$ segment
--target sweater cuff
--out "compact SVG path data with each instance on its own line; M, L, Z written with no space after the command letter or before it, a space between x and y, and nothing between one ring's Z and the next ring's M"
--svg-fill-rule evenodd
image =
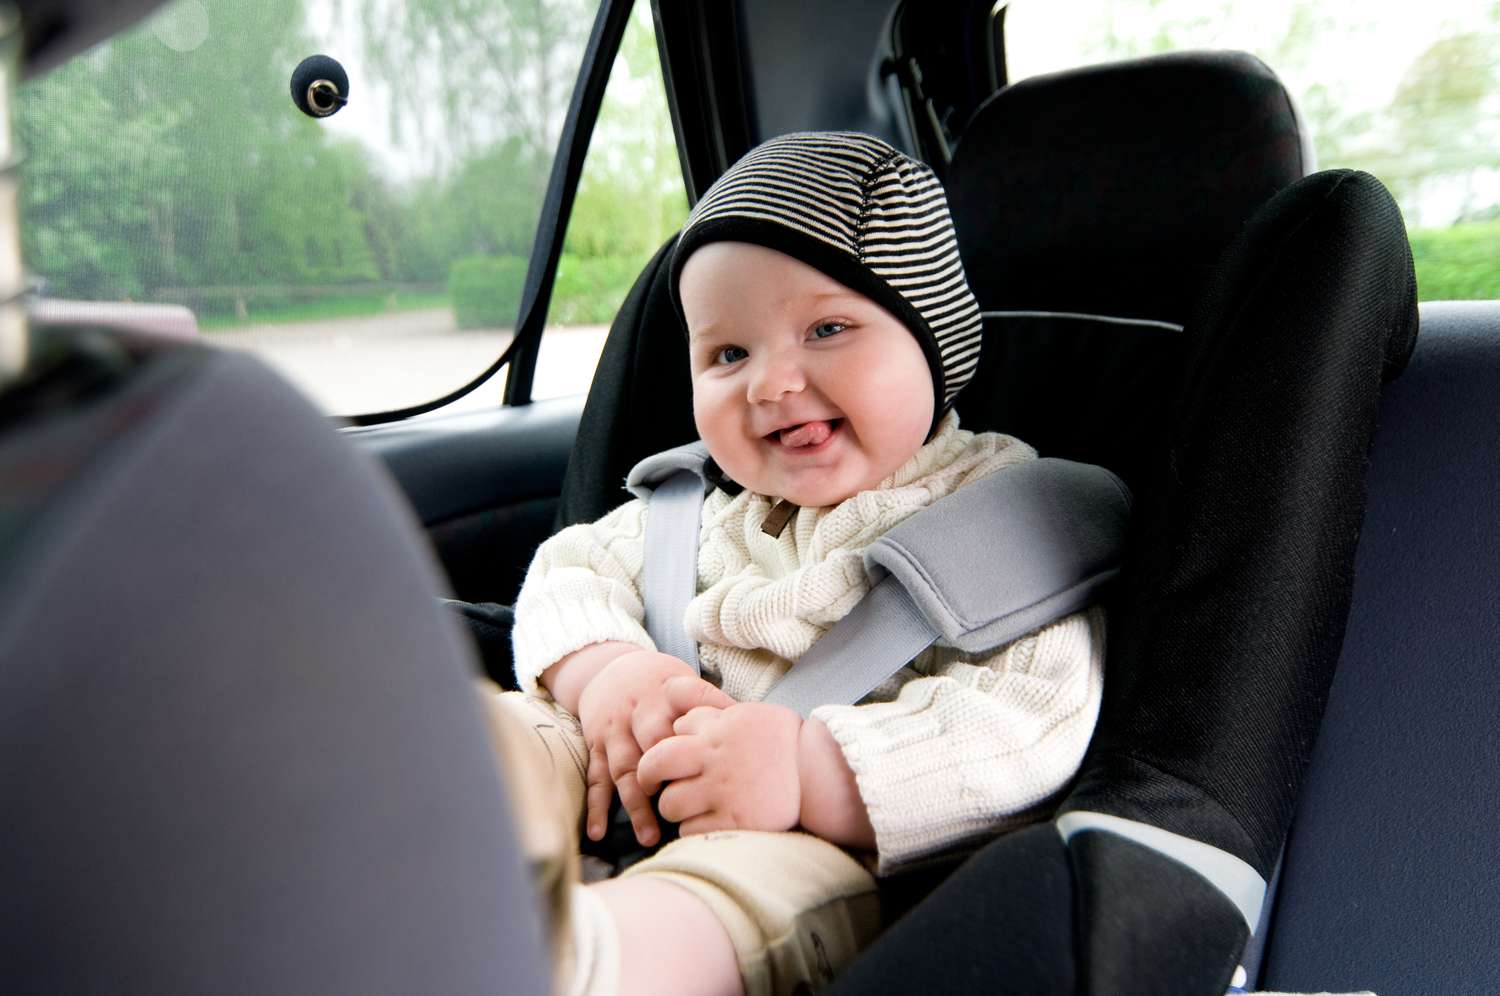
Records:
M565 656L595 643L616 641L633 644L647 650L656 650L655 644L635 614L604 593L591 591L580 594L574 585L565 585L527 600L524 613L518 610L512 634L515 675L520 689L528 694L547 696L537 682L540 674Z
M909 683L897 700L856 706L839 705L823 706L812 713L830 729L853 772L876 837L877 875L886 875L926 859L940 857L994 836L1000 830L1032 818L1030 811L1050 797L1064 780L1044 764L1006 763L1006 745L992 742L986 723L975 723L971 710L940 701L958 690L948 678L928 678Z
M947 826L934 827L933 799L960 800L964 788L960 766L952 751L931 749L932 743L941 742L943 731L938 716L926 709L932 696L924 695L921 702L909 699L858 706L822 706L811 715L824 723L837 741L853 773L876 837L877 875L883 875L943 848L935 833L945 840L986 831L991 822L977 816L969 821L942 820Z

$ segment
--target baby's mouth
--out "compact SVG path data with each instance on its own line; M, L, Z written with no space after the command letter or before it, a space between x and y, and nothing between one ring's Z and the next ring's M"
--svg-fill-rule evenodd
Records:
M843 420L839 418L828 420L815 420L784 428L770 434L767 438L776 440L783 446L794 449L812 448L822 444L838 429Z

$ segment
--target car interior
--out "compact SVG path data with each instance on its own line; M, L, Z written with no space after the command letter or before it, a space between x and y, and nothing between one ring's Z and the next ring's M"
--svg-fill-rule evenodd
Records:
M1500 981L1488 940L1499 894L1500 746L1492 732L1500 559L1491 501L1500 376L1500 300L1419 301L1407 224L1378 176L1315 162L1308 123L1274 67L1247 52L1185 49L1008 80L1004 5L958 1L937 12L902 0L751 0L723 5L654 0L650 10L689 201L757 141L798 129L865 130L931 163L943 179L986 330L981 369L957 403L965 428L1012 432L1042 452L1110 468L1135 496L1123 575L1112 591L1105 708L1083 769L1051 820L998 838L967 859L884 883L889 929L832 987L833 992L956 991L1220 994L1243 965L1245 990L1483 993ZM430 403L330 420L259 363L225 351L34 311L27 358L0 383L0 781L5 787L3 969L7 992L545 992L545 970L519 859L501 845L514 831L470 689L476 670L510 688L509 607L538 542L621 504L626 473L643 457L694 439L683 329L667 287L672 238L646 263L612 321L587 395L533 400L534 374L584 159L632 3L600 2L562 125L510 345L470 383ZM33 75L64 63L155 5L26 0L10 40ZM449 415L443 406L504 377L503 403ZM1215 864L1151 843L1126 823L1201 846Z

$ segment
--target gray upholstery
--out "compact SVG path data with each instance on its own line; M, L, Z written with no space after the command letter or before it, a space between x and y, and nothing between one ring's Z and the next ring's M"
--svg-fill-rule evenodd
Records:
M0 535L0 984L7 994L275 994L543 993L546 989L538 930L474 690L473 671L449 617L436 603L437 575L394 486L295 393L251 358L192 347L146 351L112 391L12 423L0 443L0 509L45 489L37 513Z
M1500 891L1500 797L1500 613L1495 606L1500 578L1500 302L1424 304L1421 338L1407 371L1386 389L1369 475L1369 504L1357 560L1357 580L1343 653L1289 840L1260 982L1265 988L1299 990L1371 988L1383 994L1488 993L1500 988L1500 954L1495 943Z

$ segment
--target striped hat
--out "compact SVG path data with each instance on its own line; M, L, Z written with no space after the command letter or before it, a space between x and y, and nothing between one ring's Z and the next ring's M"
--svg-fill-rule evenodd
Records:
M903 321L920 343L932 373L935 400L934 427L975 371L980 354L982 322L978 305L965 278L944 192L932 169L871 136L855 133L794 133L772 139L751 150L711 186L691 213L675 250L670 281L672 300L681 314L680 276L687 257L709 241L736 241L758 244L790 255L878 303Z

